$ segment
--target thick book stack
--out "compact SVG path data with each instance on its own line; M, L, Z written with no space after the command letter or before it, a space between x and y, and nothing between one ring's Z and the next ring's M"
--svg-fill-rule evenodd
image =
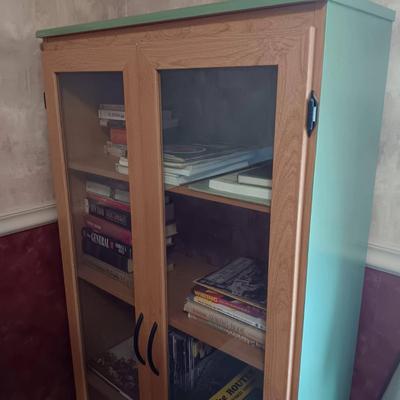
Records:
M133 258L132 249L131 218L128 186L123 183L112 182L103 183L93 180L87 180L86 188L84 226L82 230L82 250L88 263L95 266L114 278L123 282L132 287ZM169 203L165 205L166 215L166 243L169 248L173 245L173 238L177 232L174 220L174 207L168 196L166 198Z
M266 317L267 270L266 265L249 258L242 257L237 259L215 272L194 281L195 285L184 306L184 311L188 312L188 317L197 320L242 340L249 344L264 348L265 343Z
M228 355L212 348L196 339L174 330L169 331L169 353L171 400L178 400L189 399L194 400L248 400L250 395L260 394L257 399L262 399L262 375L259 371Z
M133 342L133 338L131 337L99 355L88 362L89 369L114 388L124 397L130 400L139 400L139 395L137 361L134 355Z
M115 167L116 171L122 174L128 175L127 143L127 133L125 123L125 110L124 105L112 104L100 104L98 111L98 114L101 126L107 127L109 130L109 138L104 147L105 153L111 156L118 157L118 162L116 162ZM169 110L162 110L162 127L164 131L178 126L178 120L172 116L172 112Z
M99 104L98 114L100 125L108 129L109 137L104 146L105 154L115 157L127 157L127 136L125 124L125 112L124 105L118 104Z
M255 166L251 168L239 171L210 179L208 184L209 188L220 192L264 200L271 200L272 196L272 167L273 163L272 160Z

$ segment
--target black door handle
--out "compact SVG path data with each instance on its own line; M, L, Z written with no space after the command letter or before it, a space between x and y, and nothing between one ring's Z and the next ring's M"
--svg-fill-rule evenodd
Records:
M154 322L148 339L147 352L147 357L150 368L155 375L159 377L159 372L157 368L155 367L152 356L153 344L156 332L158 326L156 322Z
M141 355L139 349L139 343L138 345L140 329L143 321L143 313L140 313L140 314L136 322L135 328L134 331L133 343L135 355L138 360L142 365L146 365L145 361Z

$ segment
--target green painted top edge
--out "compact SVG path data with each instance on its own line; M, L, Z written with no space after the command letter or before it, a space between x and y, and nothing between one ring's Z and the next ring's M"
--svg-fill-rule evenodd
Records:
M220 2L202 5L156 12L140 15L87 23L66 26L39 30L35 33L37 38L43 38L87 32L141 25L174 20L212 15L230 12L249 10L259 8L310 2L314 2L319 0L225 0ZM395 17L394 11L374 3L368 0L331 0L338 3L370 13L389 20L393 21Z
M319 0L225 0L220 2L174 9L144 14L113 19L73 25L40 30L36 32L36 37L40 38L78 33L102 30L116 28L120 28L182 19L205 16L238 11L249 10L259 8L293 4L297 3L314 2Z

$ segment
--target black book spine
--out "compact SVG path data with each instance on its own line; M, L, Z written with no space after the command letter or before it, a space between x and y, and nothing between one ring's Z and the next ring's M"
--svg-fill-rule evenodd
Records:
M121 270L125 272L129 272L132 270L129 266L129 259L116 253L113 251L99 245L94 244L90 240L83 236L82 241L82 250L84 253L92 256Z
M132 247L109 236L96 232L89 228L84 227L82 230L82 237L83 237L89 240L94 244L103 247L108 250L110 250L121 256L126 257L132 259Z
M97 203L95 200L89 198L88 201L89 210L89 214L90 214L108 221L120 226L126 229L131 230L131 216L129 212L124 211L120 210Z

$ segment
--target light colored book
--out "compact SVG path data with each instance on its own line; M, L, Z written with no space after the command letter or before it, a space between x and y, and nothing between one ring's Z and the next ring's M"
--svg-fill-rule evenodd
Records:
M224 173L244 168L248 166L247 160L242 162L236 163L226 166L222 168L217 171L207 171L188 177L180 175L164 173L164 181L166 184L178 186L197 180L203 179L211 175L215 175L217 173Z
M129 173L129 168L126 166L121 165L120 163L116 163L115 166L116 171L121 174L126 175L130 174Z
M209 188L222 192L224 192L246 196L253 197L266 200L270 200L272 196L272 189L268 188L260 187L252 185L248 185L242 184L238 182L238 172L228 174L210 179L209 182Z
M87 180L89 181L86 181L86 191L92 193L108 197L112 197L112 189L110 186L102 184L97 182L91 181Z
M263 187L272 188L272 169L273 165L271 160L269 162L258 165L241 172L238 175L238 183L247 185L251 185Z

